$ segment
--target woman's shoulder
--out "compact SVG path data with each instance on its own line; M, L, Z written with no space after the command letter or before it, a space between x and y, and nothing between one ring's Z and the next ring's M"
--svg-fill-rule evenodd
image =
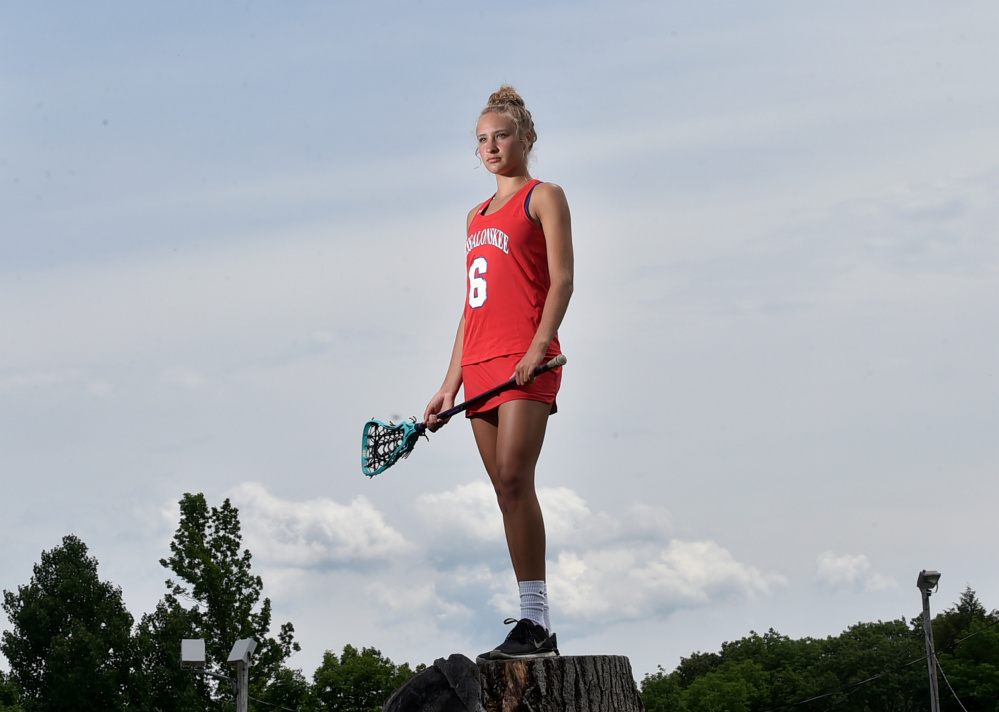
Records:
M548 209L556 209L560 212L568 208L567 200L564 191L558 184L547 182L540 182L534 188L531 195L531 201L529 205L529 211L532 218L538 219L541 213Z
M532 192L532 200L536 199L540 199L544 201L551 201L566 202L565 193L561 186L555 183L541 181L537 184Z
M543 191L548 191L563 192L563 189L558 184L551 182L538 179L534 192Z

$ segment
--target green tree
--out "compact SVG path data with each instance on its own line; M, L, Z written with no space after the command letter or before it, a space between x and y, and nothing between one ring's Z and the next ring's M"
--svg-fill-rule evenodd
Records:
M967 586L955 605L934 617L932 623L934 642L938 652L946 651L953 647L959 639L967 636L974 623L988 623L995 622L999 617L996 611L989 613L977 598L976 592Z
M694 680L684 692L682 697L684 710L691 712L746 712L763 709L762 703L767 697L766 676L761 665L750 660L745 660L738 662L732 661L723 665L718 669Z
M681 696L683 692L678 675L674 673L667 673L660 665L656 674L646 674L640 685L640 693L646 712L678 712L683 709L681 705Z
M829 685L834 680L844 689L833 696L830 701L844 710L880 710L884 712L909 712L928 708L929 690L925 662L920 662L925 655L925 646L922 632L911 626L903 619L893 621L856 624L837 637L828 639L818 672Z
M685 690L693 681L702 676L718 669L722 664L724 660L721 654L711 653L695 652L690 657L682 658L675 672L679 685Z
M922 661L922 633L911 628L904 619L885 623L857 624L838 636L821 640L808 638L793 640L772 630L763 635L753 632L741 640L723 643L720 653L699 653L683 659L675 671L646 677L642 684L643 701L650 712L706 712L720 710L731 712L760 712L792 706L803 712L831 709L861 712L921 712L928 709L928 685L925 665Z
M120 588L99 580L97 572L98 563L78 537L67 535L61 545L41 554L41 562L35 565L30 583L13 592L4 590L3 607L12 625L12 630L4 631L0 648L10 664L12 680L20 691L22 705L30 712L97 709L111 711L125 708L132 661L131 629L133 620L123 604Z
M19 705L20 696L20 692L15 682L0 669L0 712L23 712L23 707Z
M282 666L276 673L268 686L254 698L273 707L268 709L282 708L302 712L311 712L314 708L312 700L312 689L309 683L300 670L292 670Z
M813 674L824 647L821 642L810 638L793 640L771 629L761 636L752 630L749 636L733 643L723 643L721 656L724 665L751 662L760 666L763 677L753 681L759 692L759 704L767 708L778 707L807 699L821 692Z
M973 620L966 632L970 637L962 642L951 652L938 654L939 665L954 691L954 695L942 679L939 684L942 710L946 712L957 712L962 709L968 712L999 712L999 631L995 626Z
M938 653L939 667L954 690L953 695L943 679L939 682L941 709L947 712L957 712L965 708L968 712L994 712L999 710L999 611L988 612L980 602L972 589L967 587L954 607L948 609L934 618L932 625Z
M136 629L135 640L138 674L131 688L135 709L153 712L197 712L220 709L219 703L213 699L214 685L209 686L206 678L182 667L180 663L181 639L201 637L187 610L181 606L174 596L168 593L152 613L145 614Z
M312 693L316 712L378 712L394 690L409 678L413 673L408 664L396 666L375 648L365 648L360 651L350 645L346 645L340 658L330 651L325 652L322 664L315 672ZM417 672L424 667L418 666Z
M227 498L220 507L209 507L203 494L186 493L180 501L180 522L170 546L171 556L159 562L176 576L166 581L167 593L153 614L145 616L139 626L144 668L147 672L153 696L160 699L172 698L174 702L156 709L185 710L206 694L201 681L191 681L192 673L179 667L180 642L182 638L203 638L206 642L206 669L217 674L232 676L233 670L227 663L229 653L236 640L252 638L259 643L254 655L250 694L260 699L270 685L286 678L283 665L289 656L300 649L291 623L282 624L276 637L271 636L271 600L262 597L263 581L251 571L252 554L243 547L238 511ZM226 681L213 682L216 699L231 700L231 686Z

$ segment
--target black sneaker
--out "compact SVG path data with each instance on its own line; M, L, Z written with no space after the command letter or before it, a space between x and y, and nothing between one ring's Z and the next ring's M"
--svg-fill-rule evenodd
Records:
M476 662L483 662L542 657L553 657L559 655L555 633L549 636L543 627L527 619L517 620L513 618L509 618L504 621L505 624L516 624L507 636L503 643L493 650L478 656Z

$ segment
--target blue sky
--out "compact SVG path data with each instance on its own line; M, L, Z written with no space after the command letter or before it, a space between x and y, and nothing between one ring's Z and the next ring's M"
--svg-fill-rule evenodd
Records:
M992 565L998 455L999 179L997 6L992 2L770 3L576 2L490 4L446 0L416 3L5 3L0 38L0 445L2 474L0 588L26 583L40 554L71 532L84 539L137 618L164 592L164 557L185 491L234 500L278 622L293 621L304 650L291 663L311 675L326 649L373 645L397 662L420 663L457 651L471 656L499 642L515 589L495 509L466 423L452 423L405 461L371 481L360 474L358 445L364 420L418 415L442 379L463 300L463 216L495 187L473 155L473 123L490 92L509 81L524 95L538 127L534 175L563 185L573 212L577 288L560 337L570 361L538 474L548 525L553 620L564 654L628 654L638 677L757 630L824 638L856 622L917 615L919 569L941 570L940 610L971 584L987 607L999 607L999 576Z

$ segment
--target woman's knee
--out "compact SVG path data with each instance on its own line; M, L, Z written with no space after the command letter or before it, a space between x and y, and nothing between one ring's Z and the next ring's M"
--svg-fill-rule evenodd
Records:
M525 502L533 501L536 497L533 472L522 468L500 467L494 486L501 509L505 511L510 508L514 508Z

